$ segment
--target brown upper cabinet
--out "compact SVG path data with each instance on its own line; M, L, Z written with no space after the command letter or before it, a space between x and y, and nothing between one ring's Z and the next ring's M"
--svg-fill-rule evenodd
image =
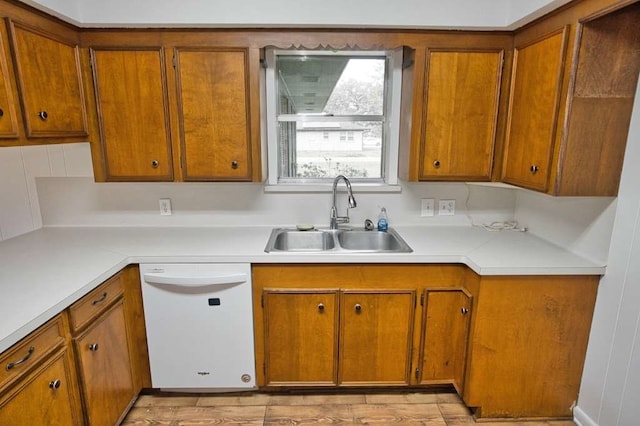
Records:
M509 129L503 174L503 181L541 191L546 191L548 177L550 173L552 152L562 84L564 60L566 49L568 30L564 28L525 45L515 47L510 109Z
M422 136L420 146L419 180L490 180L492 170L500 92L503 51L449 51L429 50L427 54L426 75L425 79L424 114L422 118Z
M64 38L60 34L47 32L20 22L8 20L9 31L16 77L24 119L27 138L45 137L80 137L88 135L88 129L79 52L77 41Z
M8 66L10 60L7 49L5 28L0 25L0 138L16 138L19 136L17 115L13 85L13 79Z
M569 25L570 18L558 27L558 23L563 21L562 14L551 20L543 20L516 34L514 61L504 164L502 181L554 195L569 196L613 196L617 194L640 64L640 34L637 30L637 24L640 20L640 2L606 14L600 13L581 18L576 25Z
M91 48L92 65L103 161L106 180L113 181L173 181L173 171L171 138L164 58L164 50L160 47L144 48Z
M240 49L176 48L175 52L176 76L180 132L180 147L183 177L185 181L251 180L251 151L248 78L248 49Z

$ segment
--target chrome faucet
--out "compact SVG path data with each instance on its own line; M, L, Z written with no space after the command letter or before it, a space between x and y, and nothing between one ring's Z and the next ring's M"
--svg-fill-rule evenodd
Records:
M343 175L338 175L333 182L333 186L332 190L333 194L333 200L332 205L330 211L330 229L334 230L338 228L339 223L349 223L349 217L348 213L350 208L355 208L357 204L352 191L351 184L348 178ZM346 186L348 191L348 203L346 216L338 216L337 211L336 200L337 184L341 179L344 180Z

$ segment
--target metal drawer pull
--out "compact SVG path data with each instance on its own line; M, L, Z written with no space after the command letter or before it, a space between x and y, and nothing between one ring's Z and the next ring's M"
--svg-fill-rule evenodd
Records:
M157 168L159 165L159 161L155 160L154 159L151 163L151 165L153 168Z
M9 363L5 366L7 371L12 369L16 366L21 364L27 361L34 352L36 347L32 346L29 349L27 354L21 359L17 361Z
M49 388L52 389L59 389L61 385L61 381L58 379L54 380L49 383Z
M461 308L461 312L464 316L465 315L469 312L468 308L464 307Z
M99 348L99 347L98 343L93 343L89 345L89 349L90 351L94 351L94 352L98 350Z
M538 172L539 168L537 165L531 165L530 168L531 173L534 174Z
M42 121L46 121L48 117L48 113L45 111L40 111L39 113L38 111L38 116Z
M360 313L362 309L362 306L360 304L356 304L354 307L355 311L358 313Z
M92 301L92 305L95 305L101 303L105 300L106 300L107 296L107 292L104 292L101 298Z
M325 307L323 303L319 303L321 304L318 304L318 311L323 312L324 312Z
M440 166L440 162L439 160L435 160L433 164L435 168L439 168Z
M234 169L234 170L238 168L238 161L232 161L231 164L232 169Z

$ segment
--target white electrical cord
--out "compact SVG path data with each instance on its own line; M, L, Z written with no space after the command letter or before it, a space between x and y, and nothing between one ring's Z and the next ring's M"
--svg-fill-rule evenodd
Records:
M470 196L470 190L469 185L466 185L467 191L467 196L465 200L465 211L468 219L473 227L480 227L488 231L494 232L499 231L508 231L527 232L527 227L519 227L517 221L497 221L490 223L476 224L472 218L469 213L469 209L468 205Z

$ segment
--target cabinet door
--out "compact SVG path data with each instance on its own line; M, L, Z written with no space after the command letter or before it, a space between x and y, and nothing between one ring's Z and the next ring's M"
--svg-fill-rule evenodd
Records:
M0 399L0 425L77 425L82 424L80 409L72 364L66 350L57 353L22 381L18 382L5 393Z
M541 191L547 191L551 169L560 101L567 35L568 31L563 29L524 46L516 46L515 50L505 158L502 179L506 182Z
M246 49L191 49L181 48L175 50L176 62L181 144L181 153L184 180L190 181L217 180L251 180L251 162L248 88L247 53Z
M16 22L10 21L16 76L20 92L27 135L29 137L62 137L87 135L87 123L85 103L81 74L78 48L77 44L62 39Z
M343 292L341 300L340 349L339 366L340 376L339 385L405 385L409 383L413 325L415 304L415 290L399 291L364 291L350 290Z
M92 48L93 72L101 140L107 180L114 181L173 181L173 169L171 157L171 142L165 72L164 56L162 48L154 48L121 50Z
M427 57L426 91L423 142L421 148L420 180L489 180L491 176L499 100L503 52L499 51L429 51Z
M333 386L337 385L338 315L338 290L264 290L264 300L265 346L265 366L266 386L290 385Z
M115 425L136 395L132 378L131 363L126 333L123 303L122 299L108 311L96 319L94 324L75 340L75 347L79 365L87 423L93 426L100 425Z
M18 127L14 95L11 82L11 77L8 65L8 59L5 40L5 31L3 27L0 30L0 138L18 138Z
M425 312L424 316L421 354L420 358L422 363L419 367L419 384L438 384L449 383L454 385L458 393L462 393L464 376L471 303L471 296L465 289L427 289L424 296Z

